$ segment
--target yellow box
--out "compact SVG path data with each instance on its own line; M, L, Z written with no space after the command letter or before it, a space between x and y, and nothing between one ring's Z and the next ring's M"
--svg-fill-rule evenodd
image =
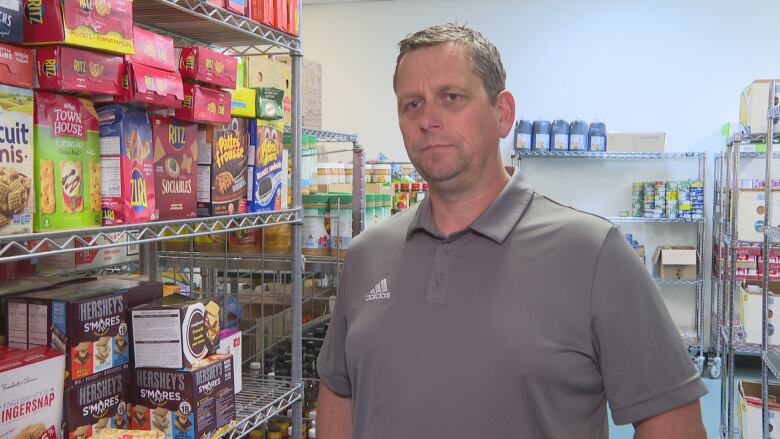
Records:
M232 109L232 115L237 117L256 118L256 91L257 90L239 87L238 88L229 90L232 96L232 101L231 105Z

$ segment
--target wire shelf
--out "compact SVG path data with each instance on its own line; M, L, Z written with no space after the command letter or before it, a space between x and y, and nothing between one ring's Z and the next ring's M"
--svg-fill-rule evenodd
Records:
M770 117L774 119L780 117L780 105L776 105L778 106L774 106L768 113L768 117Z
M246 254L182 252L158 251L157 256L160 265L167 268L187 268L191 265L199 267L234 270L257 270L262 269L280 271L291 271L291 255L261 254L250 255ZM334 256L313 256L303 255L303 272L331 273L339 272L343 260Z
M704 157L706 153L700 152L660 153L639 152L579 151L559 151L517 150L512 153L513 158L531 157L546 158L580 158L610 160L660 160L667 159L690 160L697 160Z
M767 133L736 133L728 138L728 146L733 146L737 141L741 144L759 144L766 143L767 139ZM772 143L778 143L778 140L780 140L780 133L773 136L775 141ZM762 157L766 155L762 153L755 153L758 154L762 154Z
M780 379L780 352L774 351L770 351L762 354L762 359L776 379Z
M768 237L773 240L780 240L780 227L771 227L771 226L765 228L765 232Z
M217 232L229 232L254 229L283 224L300 224L301 214L299 208L279 211L218 216L206 218L198 218L116 226L100 227L74 230L6 236L0 237L0 254L0 262L28 259L35 256L41 256L117 247L162 241L172 239L208 235ZM24 245L25 241L31 243L29 247Z
M670 218L657 218L635 217L612 216L606 217L606 219L612 222L621 223L676 223L699 224L704 222L704 219L690 220L686 219Z
M355 134L349 134L329 131L306 128L302 128L302 134L307 135L312 135L318 137L318 142L343 143L354 143L358 142L358 136ZM291 130L290 126L285 126L285 133L289 134Z
M244 373L242 377L242 391L235 396L236 415L237 423L231 430L225 433L222 437L226 439L240 439L246 436L254 429L262 425L275 416L283 412L297 401L301 400L302 384L294 385L288 380L279 378L271 379L254 378Z
M669 280L661 279L653 276L653 280L659 285L702 285L704 281L703 277L696 280Z

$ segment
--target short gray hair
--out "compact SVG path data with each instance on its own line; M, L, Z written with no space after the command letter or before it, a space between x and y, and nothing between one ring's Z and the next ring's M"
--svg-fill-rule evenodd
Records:
M466 26L453 23L433 26L409 35L399 43L399 54L397 58L393 82L394 91L396 89L398 69L398 65L403 57L408 53L414 50L446 43L452 43L466 48L474 71L481 79L491 104L495 104L499 93L505 90L506 74L498 49L486 38L480 33Z

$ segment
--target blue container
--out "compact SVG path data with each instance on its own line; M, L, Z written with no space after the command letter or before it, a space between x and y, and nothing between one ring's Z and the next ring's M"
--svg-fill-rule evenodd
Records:
M589 150L594 151L607 151L607 134L606 127L605 123L596 120L590 124L589 128L588 137Z
M560 116L553 121L551 131L551 150L560 151L569 151L569 123L565 120L563 120Z
M552 126L550 122L542 117L533 122L532 131L532 149L545 151L550 149L551 139L551 134Z
M588 149L588 139L589 125L579 116L575 120L571 122L569 136L569 149L572 151L584 151Z
M532 135L533 123L529 120L521 116L521 119L516 122L514 136L515 134L514 150L532 150Z

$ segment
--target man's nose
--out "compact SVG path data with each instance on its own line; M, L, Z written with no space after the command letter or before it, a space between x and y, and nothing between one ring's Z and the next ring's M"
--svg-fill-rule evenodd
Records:
M434 131L443 128L442 111L437 105L433 104L424 105L420 119L420 128L425 131Z

